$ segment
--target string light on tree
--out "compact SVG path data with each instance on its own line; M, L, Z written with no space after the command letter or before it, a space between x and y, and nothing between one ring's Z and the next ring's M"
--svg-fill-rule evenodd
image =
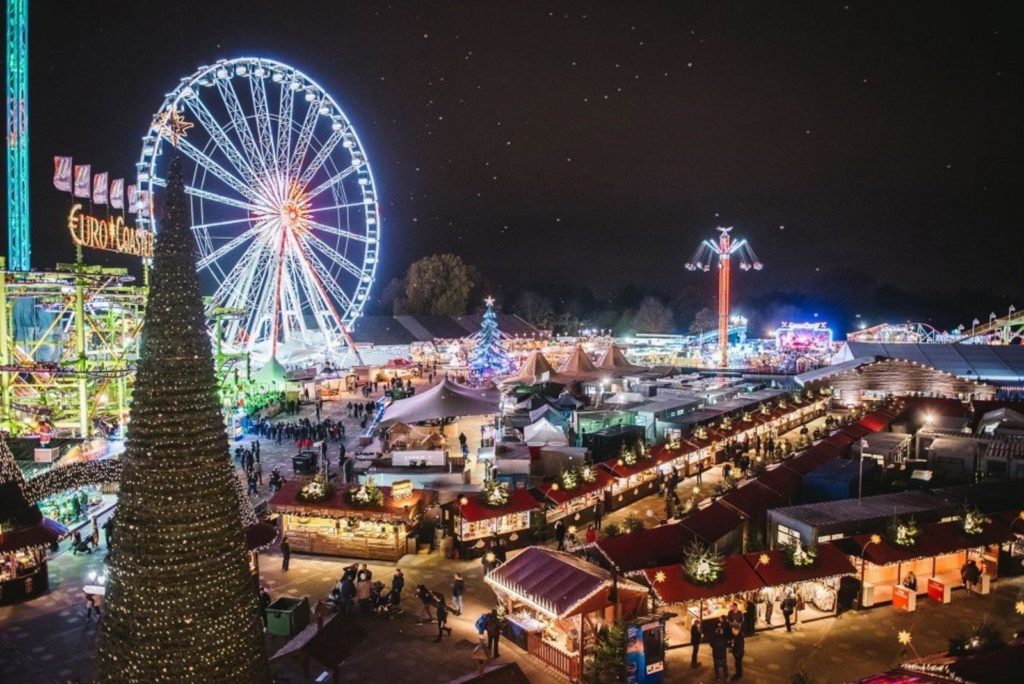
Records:
M502 343L503 335L498 326L497 314L494 309L495 300L489 296L485 301L486 308L482 318L480 331L475 335L475 345L469 359L469 365L473 372L480 377L492 377L509 373L512 367L509 356Z
M101 682L161 684L175 682L270 682L270 676L254 586L248 565L242 519L237 501L238 479L233 472L195 264L197 255L188 220L188 206L179 158L171 160L163 218L154 253L154 271L143 331L131 419L120 480L117 527L108 561L107 599L97 662L97 679Z

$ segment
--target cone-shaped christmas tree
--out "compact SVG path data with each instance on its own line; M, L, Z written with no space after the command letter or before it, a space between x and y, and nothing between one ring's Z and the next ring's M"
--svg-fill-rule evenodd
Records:
M499 329L493 298L489 297L485 300L486 308L481 323L481 330L476 336L476 344L472 352L469 362L470 367L478 376L485 377L507 374L511 369L510 359L501 342L501 333Z
M110 576L98 658L98 679L102 682L268 682L270 678L255 589L248 571L244 537L224 423L220 410L211 350L195 266L197 254L190 227L179 159L170 163L164 211L154 255L154 271L144 326L119 495L117 529L109 559Z

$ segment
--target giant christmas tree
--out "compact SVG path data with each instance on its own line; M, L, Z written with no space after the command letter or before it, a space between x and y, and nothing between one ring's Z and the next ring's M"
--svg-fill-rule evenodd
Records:
M220 411L211 350L195 266L197 254L190 227L179 158L170 163L164 211L154 254L154 271L145 320L117 511L117 529L109 559L110 577L98 659L98 679L102 682L270 682L269 668L257 608L257 596L248 570L243 530L223 418Z
M475 374L482 377L491 377L497 375L507 374L512 369L509 357L501 342L502 335L499 329L493 298L489 297L485 300L486 308L482 318L480 332L476 334L475 345L469 360L470 367Z

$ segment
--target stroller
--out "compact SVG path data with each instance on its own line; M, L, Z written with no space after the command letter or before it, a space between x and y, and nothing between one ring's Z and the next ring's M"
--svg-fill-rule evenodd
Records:
M401 599L401 593L390 589L387 593L383 593L383 584L379 582L375 582L371 595L371 602L373 614L380 617L385 617L389 620L393 620L395 616L401 615L405 612L401 607L400 603Z

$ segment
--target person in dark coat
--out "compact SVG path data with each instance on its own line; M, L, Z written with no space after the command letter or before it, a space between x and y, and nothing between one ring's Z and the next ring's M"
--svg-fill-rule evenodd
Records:
M499 657L499 643L501 628L500 621L496 609L492 609L487 619L485 629L487 636L487 649L492 659Z
M691 664L691 668L697 668L700 664L698 661L698 653L700 645L703 639L700 620L695 618L691 626L691 645L692 649Z
M726 625L720 620L716 625L713 633L709 641L712 653L714 670L714 679L718 680L720 672L723 680L728 678L728 671L727 658L729 642L729 637L726 633Z
M554 534L557 544L557 551L565 551L566 526L562 520L558 520L555 524L554 529Z
M289 542L287 541L287 537L283 537L280 545L280 549L282 556L282 571L288 571L289 567L291 551Z
M442 594L435 592L433 596L437 607L436 611L436 615L438 630L438 635L434 642L440 642L444 633L447 632L448 636L451 636L452 632L451 628L447 627L446 624L448 613L448 609L446 603Z
M745 642L745 638L743 629L733 630L732 649L734 658L735 672L731 680L738 680L742 678L743 672L742 662L744 654Z
M265 628L267 623L267 609L271 603L271 596L267 588L261 586L258 599L259 614Z
M783 614L787 632L792 632L792 617L796 607L796 597L791 593L787 593L781 603L781 607Z
M400 596L404 588L405 578L404 580L404 575L401 569L396 569L395 573L392 578L391 585L391 591Z
M463 601L463 597L465 590L465 583L461 573L455 573L453 581L452 590L453 603L454 611L457 616L461 615L464 606Z

